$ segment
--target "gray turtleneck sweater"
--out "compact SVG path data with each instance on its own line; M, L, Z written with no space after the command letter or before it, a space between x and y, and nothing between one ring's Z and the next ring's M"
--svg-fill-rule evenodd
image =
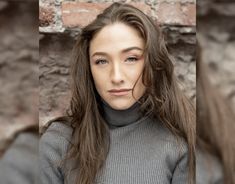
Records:
M103 104L103 115L110 128L110 150L104 166L97 176L95 184L180 184L186 184L188 175L188 167L187 163L188 155L186 143L182 139L177 140L168 129L163 126L162 123L154 119L147 117L143 117L139 111L139 106L136 102L133 106L126 110L114 110L106 104ZM40 139L39 150L39 160L40 176L39 176L41 184L61 184L66 183L71 184L75 184L75 172L73 172L69 175L65 175L68 171L63 168L69 168L69 166L61 168L58 163L63 159L67 151L72 132L72 128L63 123L55 122L54 121Z

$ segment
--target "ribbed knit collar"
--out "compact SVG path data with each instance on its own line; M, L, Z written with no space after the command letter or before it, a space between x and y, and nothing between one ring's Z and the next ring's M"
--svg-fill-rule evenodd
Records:
M142 115L142 114L140 111L140 104L137 102L127 109L123 110L116 110L109 106L106 102L102 100L102 104L103 116L105 120L108 124L110 128L116 128L126 126L136 122L141 119Z

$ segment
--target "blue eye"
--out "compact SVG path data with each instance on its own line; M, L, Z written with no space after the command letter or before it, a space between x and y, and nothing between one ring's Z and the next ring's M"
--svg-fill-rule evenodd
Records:
M135 62L139 59L138 58L134 57L128 57L126 60L126 61L131 62Z
M98 59L100 60L96 60L95 63L95 64L99 65L103 65L107 63L107 61L102 59Z

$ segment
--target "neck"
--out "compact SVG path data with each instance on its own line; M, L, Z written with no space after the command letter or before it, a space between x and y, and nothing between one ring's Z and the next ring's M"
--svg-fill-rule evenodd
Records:
M142 118L142 114L140 110L140 104L137 102L127 109L123 110L118 110L114 109L107 104L106 102L102 101L103 116L105 120L108 124L110 128L116 128L126 126L136 122L137 121Z

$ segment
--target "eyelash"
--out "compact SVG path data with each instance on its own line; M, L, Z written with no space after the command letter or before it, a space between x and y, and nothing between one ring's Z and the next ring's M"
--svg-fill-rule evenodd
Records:
M95 64L98 65L106 64L108 62L104 59L99 59L95 61ZM133 62L139 61L138 60L138 58L136 57L128 57L125 61L125 62L128 61L132 63ZM102 64L102 62L103 62L103 63ZM104 62L105 62L105 63L104 64Z
M125 60L128 61L129 59L130 62L134 62L138 61L138 58L136 57L129 57Z
M100 63L104 61L106 64L107 61L103 59L99 59L95 61L95 64L98 65L102 64L102 63ZM103 63L103 64L104 64L105 63Z

